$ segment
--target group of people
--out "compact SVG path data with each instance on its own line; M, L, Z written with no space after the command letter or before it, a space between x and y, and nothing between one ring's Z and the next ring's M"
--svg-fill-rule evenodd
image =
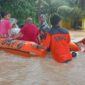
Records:
M68 31L67 30L60 27L61 19L58 15L54 15L50 18L50 22L52 26L51 29L47 24L45 20L44 22L43 16L40 16L39 18L40 22L42 25L41 24L40 28L35 25L32 21L32 18L27 18L26 22L25 23L22 28L21 27L18 31L14 32L12 32L16 30L14 30L14 26L16 26L16 23L12 23L10 22L11 14L7 12L6 13L2 13L2 19L0 21L0 36L3 37L11 39L15 39L29 41L35 42L39 44L38 46L43 47L43 49L48 50L46 49L50 48L50 50L52 53L54 59L59 62L67 62L71 60L72 60L72 54L70 52L70 45L69 47L70 41L70 36ZM44 37L41 36L46 36Z
M17 25L17 20L13 21L15 22L11 21L13 22L10 21L11 17L11 14L7 12L4 12L1 14L2 18L0 21L0 36L8 38L17 39L29 41L37 42L37 38L36 38L38 34L38 27L32 23L32 18L28 18L25 23L23 27L19 29L19 27Z

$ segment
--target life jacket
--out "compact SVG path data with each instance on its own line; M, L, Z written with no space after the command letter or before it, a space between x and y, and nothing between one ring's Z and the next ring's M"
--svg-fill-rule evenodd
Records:
M55 27L51 29L47 34L46 38L42 40L42 42L43 46L49 48L50 47L53 57L56 61L62 63L67 61L72 60L72 56L70 52L70 37L68 31L64 29L62 29L59 27Z

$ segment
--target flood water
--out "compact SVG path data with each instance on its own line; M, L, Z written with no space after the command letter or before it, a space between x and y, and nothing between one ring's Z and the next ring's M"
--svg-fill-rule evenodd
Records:
M79 53L77 57L72 60L71 62L64 64L57 63L55 60L53 60L51 55L49 53L46 58L36 58L34 57L26 58L22 56L14 55L9 53L3 52L5 51L0 51L0 85L85 85L85 53ZM79 34L80 37L80 34L78 33L75 34ZM75 37L78 35L74 35ZM85 36L85 33L84 34Z
M34 58L36 57L25 58L21 56L15 55L8 53L3 52L5 51L0 51L0 85L85 85L85 55L84 53L80 53L79 52L78 57L75 58L70 62L66 64L62 64L58 63L51 58L51 55L47 55L47 57L45 58Z

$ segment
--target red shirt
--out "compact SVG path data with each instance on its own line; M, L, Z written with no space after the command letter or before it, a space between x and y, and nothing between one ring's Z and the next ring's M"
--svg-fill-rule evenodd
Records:
M39 30L38 30L37 26L31 23L27 23L22 27L21 32L23 34L22 37L18 38L21 40L31 41L36 42L38 41L37 38Z

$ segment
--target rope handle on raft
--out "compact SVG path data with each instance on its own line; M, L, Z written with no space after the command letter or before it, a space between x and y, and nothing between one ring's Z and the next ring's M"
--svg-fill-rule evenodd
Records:
M17 45L17 49L19 49L23 47L24 43L25 42L22 42Z
M32 45L33 48L40 49L44 49L44 47L40 45Z
M3 40L1 44L4 45L5 44L10 45L10 43L11 43L13 39L5 39L4 42Z

